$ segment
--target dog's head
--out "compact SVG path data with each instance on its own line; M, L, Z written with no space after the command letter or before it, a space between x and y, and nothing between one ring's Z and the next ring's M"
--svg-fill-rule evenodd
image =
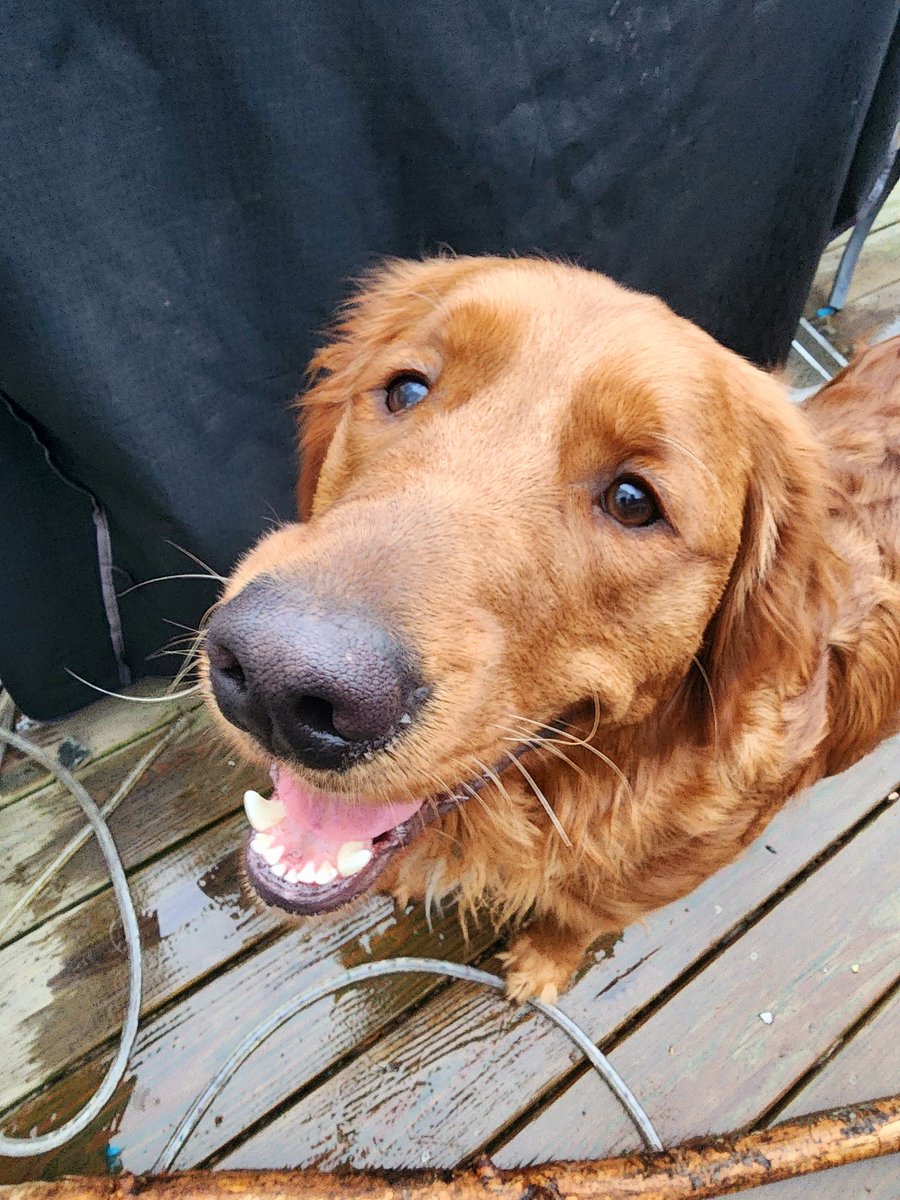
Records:
M600 747L605 733L636 727L683 694L705 661L702 695L727 713L748 675L759 669L803 670L804 642L796 628L814 559L819 466L804 420L782 398L779 386L653 298L628 292L598 274L539 260L462 259L390 264L368 279L312 365L312 386L300 404L304 461L298 499L303 521L268 534L240 563L208 628L208 690L234 741L273 768L274 801L251 800L250 879L265 898L299 913L333 907L364 889L431 816L506 768L547 725L590 711Z

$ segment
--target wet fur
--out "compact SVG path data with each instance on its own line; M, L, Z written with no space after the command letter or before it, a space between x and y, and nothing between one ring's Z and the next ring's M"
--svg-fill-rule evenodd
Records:
M413 646L435 691L420 720L389 750L341 775L305 773L315 787L348 793L349 802L433 796L494 770L477 795L410 846L381 879L401 898L459 894L462 912L518 926L505 961L510 995L552 997L564 987L594 940L681 896L740 853L792 793L854 762L897 729L900 702L900 338L871 350L800 410L788 403L778 382L729 352L653 298L629 293L597 274L538 260L450 259L387 265L366 281L311 366L311 386L299 407L304 455L297 504L305 524L277 529L249 553L226 586L227 599L261 573L314 581L321 595L376 611ZM652 479L673 515L673 528L626 530L592 506L596 495L624 465ZM383 390L392 375L409 368L427 372L436 382L420 407L395 417L385 412ZM572 843L555 831L533 788L545 795ZM531 739L535 743L517 767L503 755ZM266 761L249 739L228 729L245 753ZM540 727L561 718L569 722L560 734Z

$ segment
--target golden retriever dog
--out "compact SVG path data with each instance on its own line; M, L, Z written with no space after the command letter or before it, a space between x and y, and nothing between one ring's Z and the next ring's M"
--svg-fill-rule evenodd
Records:
M592 272L548 261L464 258L389 263L366 280L312 364L310 389L299 406L303 448L298 522L268 533L239 564L208 627L203 674L210 702L235 747L271 768L274 795L248 794L247 875L263 900L300 915L333 909L371 887L430 902L457 895L461 912L513 928L504 968L511 998L556 997L596 938L682 896L741 852L792 793L851 764L899 728L900 674L900 338L871 350L801 409L788 403L782 386L664 306Z

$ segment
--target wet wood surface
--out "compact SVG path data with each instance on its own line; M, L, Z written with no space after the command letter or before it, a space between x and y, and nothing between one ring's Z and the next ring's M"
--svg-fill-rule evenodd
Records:
M240 788L261 782L259 773L240 768L228 751L214 740L203 713L186 716L189 727L150 764L108 822L127 869L133 869L159 853L159 848L188 838L240 807ZM84 824L80 809L65 787L55 782L31 792L9 805L0 823L0 946L109 885L104 860L92 837L22 908L21 901ZM163 740L170 723L89 764L77 776L101 806L111 798L135 766ZM11 921L5 917L14 907L19 911ZM220 760L217 768L210 770L214 759Z
M879 1095L888 1086L895 1087L900 1074L900 991L894 991L880 1010L844 1043L835 1048L835 1053L779 1113L778 1121L834 1105L832 1097L839 1096L843 1105L865 1100L869 1086ZM900 1155L896 1154L884 1159L873 1159L847 1166L830 1174L763 1186L754 1192L751 1200L846 1200L851 1197L861 1200L896 1200L900 1194Z
M452 912L429 928L421 906L400 914L386 897L373 897L341 914L295 925L182 1001L144 1023L132 1060L133 1077L110 1103L108 1116L79 1145L36 1163L0 1163L0 1180L23 1179L45 1171L53 1175L102 1169L108 1119L115 1112L116 1144L123 1147L130 1170L149 1171L181 1116L237 1043L267 1014L287 999L364 961L410 954L439 954L444 960L465 961L474 957L490 938L488 931L476 931L467 944ZM432 976L408 975L345 991L338 999L321 999L261 1046L192 1137L180 1164L201 1162L346 1055L395 1023L406 1009L442 986ZM11 1130L43 1129L72 1115L102 1072L94 1060L12 1113Z
M11 1104L45 1079L57 1075L84 1054L119 1031L127 990L124 949L118 913L109 888L55 917L0 952L0 1003L6 1035L5 1071L0 1076L0 1105ZM145 968L144 1017L180 992L278 928L279 918L269 912L247 908L241 903L237 852L244 830L244 818L233 816L132 875L130 881L141 928Z
M216 1200L230 1196L250 1200L265 1197L281 1200L485 1200L522 1200L528 1196L568 1200L675 1200L679 1197L706 1200L754 1187L761 1182L790 1178L900 1151L900 1097L889 1097L785 1122L772 1128L720 1138L712 1142L687 1144L656 1153L602 1161L558 1163L503 1171L487 1160L451 1173L413 1172L390 1176L379 1172L335 1175L319 1172L219 1171L139 1178L131 1174L114 1181L83 1177L21 1186L4 1193L15 1200L95 1200L143 1195L148 1200Z
M187 699L162 703L125 702L107 696L89 707L61 720L41 723L26 734L37 745L59 754L62 762L76 770L141 736L166 725L180 712L196 706L196 700ZM48 782L49 776L41 765L8 748L0 766L0 809L20 796ZM171 679L149 678L126 690L129 696L157 699L163 697L171 687Z
M885 846L900 847L900 804L896 802L726 950L714 966L683 989L612 1052L610 1059L643 1102L663 1141L670 1145L702 1131L716 1133L754 1122L760 1115L760 1099L765 1096L770 1104L816 1063L856 1020L898 982L900 933L900 878L885 856ZM596 1110L597 1081L586 1074L496 1154L497 1162L540 1161L565 1127L579 1129L572 1137L572 1153L580 1158L638 1149L634 1127L613 1108L601 1127L586 1125L585 1113Z

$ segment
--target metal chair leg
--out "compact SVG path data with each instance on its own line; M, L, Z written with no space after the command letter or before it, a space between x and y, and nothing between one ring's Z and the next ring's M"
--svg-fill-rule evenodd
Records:
M900 152L896 152L891 164L879 177L865 205L842 254L827 304L816 312L818 317L828 317L841 310L845 304L858 258L865 240L885 201L900 178Z

